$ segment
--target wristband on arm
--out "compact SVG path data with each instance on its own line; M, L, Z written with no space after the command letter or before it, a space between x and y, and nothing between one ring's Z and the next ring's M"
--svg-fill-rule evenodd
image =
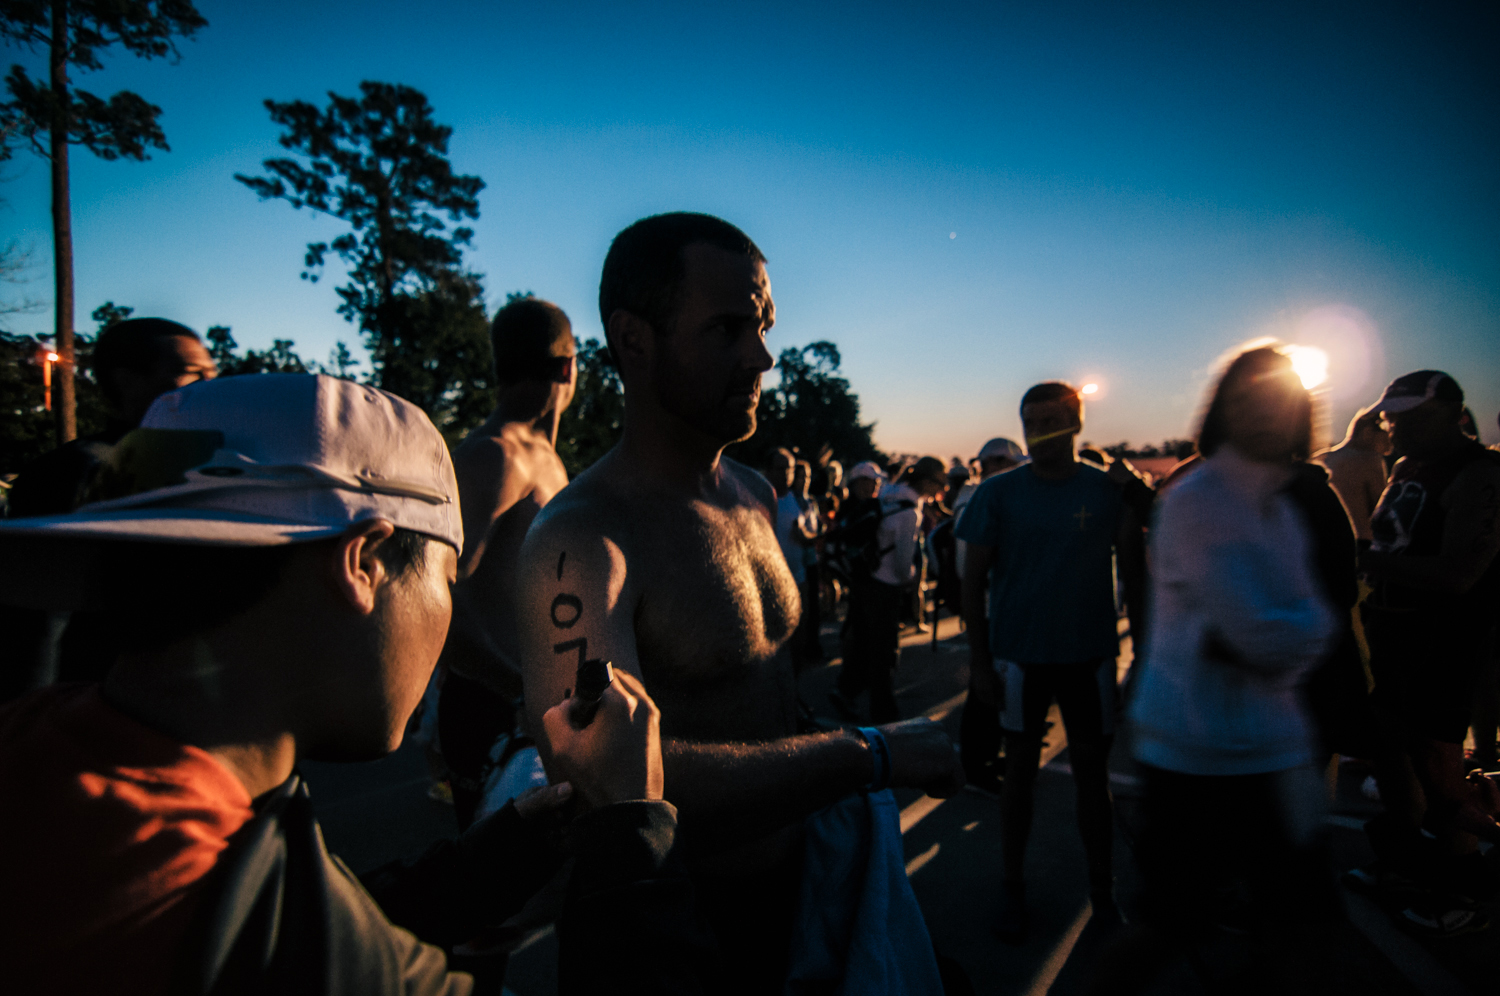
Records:
M891 773L891 759L886 739L879 729L872 727L860 727L856 729L869 746L874 764L873 778L864 790L868 792L878 792L888 787Z

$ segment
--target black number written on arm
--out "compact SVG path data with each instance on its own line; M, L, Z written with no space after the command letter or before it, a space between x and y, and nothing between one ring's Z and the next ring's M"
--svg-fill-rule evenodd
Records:
M583 613L583 601L577 596L570 593L560 593L553 598L549 611L550 619L555 629L566 630L576 625ZM576 650L578 654L578 662L581 666L587 659L587 638L581 637L554 644L554 653L561 654ZM559 557L557 568L558 581L562 578L566 554L564 550Z

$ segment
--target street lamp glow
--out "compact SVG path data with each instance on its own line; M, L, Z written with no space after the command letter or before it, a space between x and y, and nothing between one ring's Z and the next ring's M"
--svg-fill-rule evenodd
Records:
M1080 393L1084 395L1093 395L1099 391L1099 385L1096 383L1088 383L1083 385Z
M57 362L60 358L58 354L54 352L48 352L45 357L48 362Z
M1299 377L1304 388L1313 389L1326 381L1328 373L1328 354L1322 350L1314 347L1300 346L1292 346L1287 351L1292 362L1293 370Z

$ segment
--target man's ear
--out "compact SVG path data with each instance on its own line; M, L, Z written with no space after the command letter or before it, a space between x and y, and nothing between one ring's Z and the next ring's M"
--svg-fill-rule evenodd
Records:
M607 332L610 343L622 368L628 363L633 366L639 363L648 353L653 333L652 325L643 318L624 309L616 309L610 316Z
M336 591L359 613L367 615L374 611L377 593L390 578L383 562L376 555L377 548L394 534L395 528L390 522L382 519L371 519L354 524L340 536L336 543L336 555L331 566L333 584Z

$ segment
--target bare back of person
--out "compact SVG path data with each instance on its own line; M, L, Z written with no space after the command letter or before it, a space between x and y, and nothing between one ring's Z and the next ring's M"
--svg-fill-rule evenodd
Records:
M454 462L459 481L466 540L454 594L456 628L461 628L465 641L454 646L445 661L452 670L514 700L521 695L522 679L515 619L517 558L528 529L543 507L568 484L567 473L548 436L528 421L505 421L499 411L455 449Z

